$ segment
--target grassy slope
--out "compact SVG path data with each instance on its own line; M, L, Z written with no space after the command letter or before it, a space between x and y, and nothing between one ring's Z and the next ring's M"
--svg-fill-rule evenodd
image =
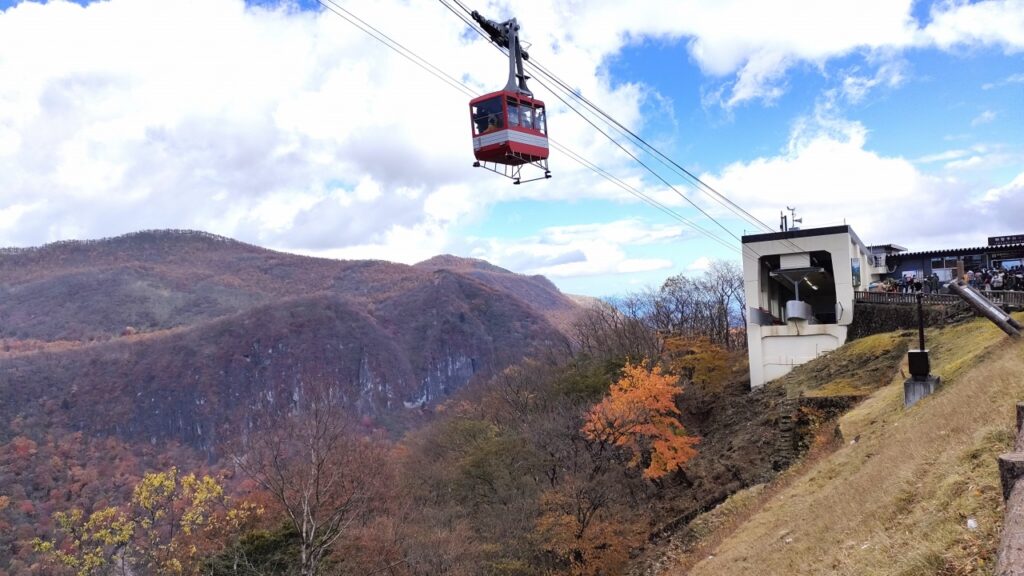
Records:
M760 498L744 498L764 505L733 531L719 536L722 540L711 556L696 564L689 575L774 574L884 574L905 576L931 574L989 574L998 540L1002 510L995 456L1011 445L1015 402L1024 398L1024 342L1012 342L987 321L979 320L929 333L933 371L943 377L944 388L906 412L902 406L902 378L899 374L839 421L845 443L833 453L807 466L805 473L773 493L767 504ZM974 531L966 527L968 517L979 523Z

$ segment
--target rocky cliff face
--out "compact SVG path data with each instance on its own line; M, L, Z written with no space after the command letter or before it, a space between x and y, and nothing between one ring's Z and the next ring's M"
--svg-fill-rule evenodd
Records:
M59 424L95 434L108 434L155 443L175 440L209 451L221 440L245 433L252 416L264 410L289 410L306 399L312 386L323 388L364 419L392 419L408 410L434 405L481 373L487 373L534 352L568 344L546 315L519 294L544 293L546 303L570 302L543 278L522 277L489 265L482 279L465 271L478 269L447 256L445 266L405 266L382 262L333 261L282 254L203 234L154 231L101 242L73 243L0 253L0 406L0 416ZM28 338L37 344L21 354ZM557 308L560 313L573 309L571 303Z

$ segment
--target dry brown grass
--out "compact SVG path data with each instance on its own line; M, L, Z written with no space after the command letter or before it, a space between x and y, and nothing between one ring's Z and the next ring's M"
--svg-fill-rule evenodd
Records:
M904 356L911 340L909 332L894 332L872 335L856 340L840 348L798 367L770 385L784 387L790 397L805 396L866 396L890 382L899 360Z
M930 574L990 574L1003 512L995 457L1011 443L1015 402L1024 397L1024 343L1011 341L989 323L981 320L929 333L933 371L943 377L945 388L906 411L902 406L902 378L900 374L840 420L845 445L806 468L806 472L776 494L720 542L710 555L687 572L679 569L665 574L720 575L868 574L910 576ZM969 517L978 523L976 530L966 528Z
M683 532L673 537L661 566L672 566L671 574L683 574L700 561L710 555L737 530L765 506L804 475L808 470L837 449L838 440L828 427L835 422L830 421L820 428L807 454L795 465L785 470L768 483L755 485L734 494L720 505L694 519Z

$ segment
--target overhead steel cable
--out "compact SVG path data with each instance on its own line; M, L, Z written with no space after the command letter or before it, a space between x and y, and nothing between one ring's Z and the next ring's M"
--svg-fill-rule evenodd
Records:
M546 88L557 98L620 149L637 163L653 175L669 188L681 196L692 206L707 218L724 230L740 244L741 250L748 249L760 258L761 254L752 248L743 244L742 240L715 218L686 196L679 193L677 189L663 177L606 132L585 115L578 111L556 92L539 79L533 79ZM707 231L700 229L706 235L711 236ZM734 245L728 244L730 248L735 249ZM713 238L720 239L717 233Z
M592 113L599 117L615 131L653 156L660 163L685 179L692 188L704 194L742 219L765 232L774 233L775 229L762 221L658 149L570 86L533 58L525 62L531 69L542 74L555 83L571 98L579 102ZM438 0L477 33L490 41L489 36L479 29L472 18L472 11L460 0L452 0L471 18L468 18L450 6L446 0ZM676 189L670 186L674 192L706 215L695 203ZM780 240L797 251L803 250L791 240L785 238ZM579 110L569 106L574 112L583 117ZM550 86L536 80L554 93ZM724 228L722 224L709 216L715 223ZM504 53L503 47L495 45L498 50ZM649 167L643 166L653 173ZM736 239L736 235L728 231Z
M475 96L476 92L467 86L392 38L387 34L367 23L350 11L339 5L333 0L316 0L332 13L340 17L352 25L452 87L457 89L470 96ZM722 245L735 251L735 245L679 214L669 207L646 195L611 175L593 163L588 161L582 156L559 144L562 151L568 154L576 161L615 183L635 196Z
M366 22L333 0L316 0L319 4L394 51L423 69L446 83L450 86L463 92L471 97L475 96L476 92L406 47L375 27Z
M708 184L629 128L559 78L542 65L534 58L529 63L533 69L544 75L595 113L616 127L623 135L628 137L647 151L661 163L689 181L700 191L704 192L738 216L750 223L767 231L775 231L772 227L759 219Z
M606 171L553 139L549 138L552 147L566 155L571 159L601 176L626 191L681 222L731 250L736 250L736 246L730 242L708 231L691 220L687 219L664 204L640 191L626 182Z
M535 57L526 61L526 65L543 75L556 84L568 95L579 102L600 117L623 136L635 142L665 166L691 182L695 188L705 193L741 218L758 227L772 232L774 229L754 216L723 194L719 192L690 171L662 152L583 95L545 67ZM478 33L489 40L488 36L478 28L473 20L460 14L449 5L446 0L438 0ZM452 0L467 14L472 15L472 11L459 0ZM550 90L550 86L545 86Z
M634 143L639 145L663 165L674 171L681 176L688 179L691 186L698 191L703 192L741 218L768 233L774 233L775 229L754 216L737 204L682 166L621 123L534 60L530 63L532 68L539 71L545 76L560 86L564 92L585 105L594 113L599 115L614 129ZM790 239L781 239L781 241L797 251L803 250Z
M543 86L568 108L574 112L612 143L666 186L733 238L740 243L741 249L748 249L758 257L762 256L756 250L742 243L742 239L686 195L682 193L666 179L617 140L564 98L555 90L539 78L533 77L535 81ZM502 53L505 54L505 50L491 40L489 36L475 24L472 20L465 17L457 11L444 0L438 0L464 22ZM563 88L569 98L578 98L574 90ZM471 15L473 13L460 2L459 4L462 9ZM766 227L768 226L755 219L759 226ZM561 86L566 86L564 82L558 81ZM616 120L615 125L622 126Z

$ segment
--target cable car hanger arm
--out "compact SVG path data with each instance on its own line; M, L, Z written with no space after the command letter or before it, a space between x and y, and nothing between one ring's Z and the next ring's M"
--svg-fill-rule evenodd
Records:
M533 94L527 87L526 81L529 77L525 73L522 61L530 59L528 53L522 49L518 36L519 26L515 18L499 23L486 18L474 10L472 16L494 43L502 47L508 48L509 62L509 78L505 90L520 93L532 98Z

